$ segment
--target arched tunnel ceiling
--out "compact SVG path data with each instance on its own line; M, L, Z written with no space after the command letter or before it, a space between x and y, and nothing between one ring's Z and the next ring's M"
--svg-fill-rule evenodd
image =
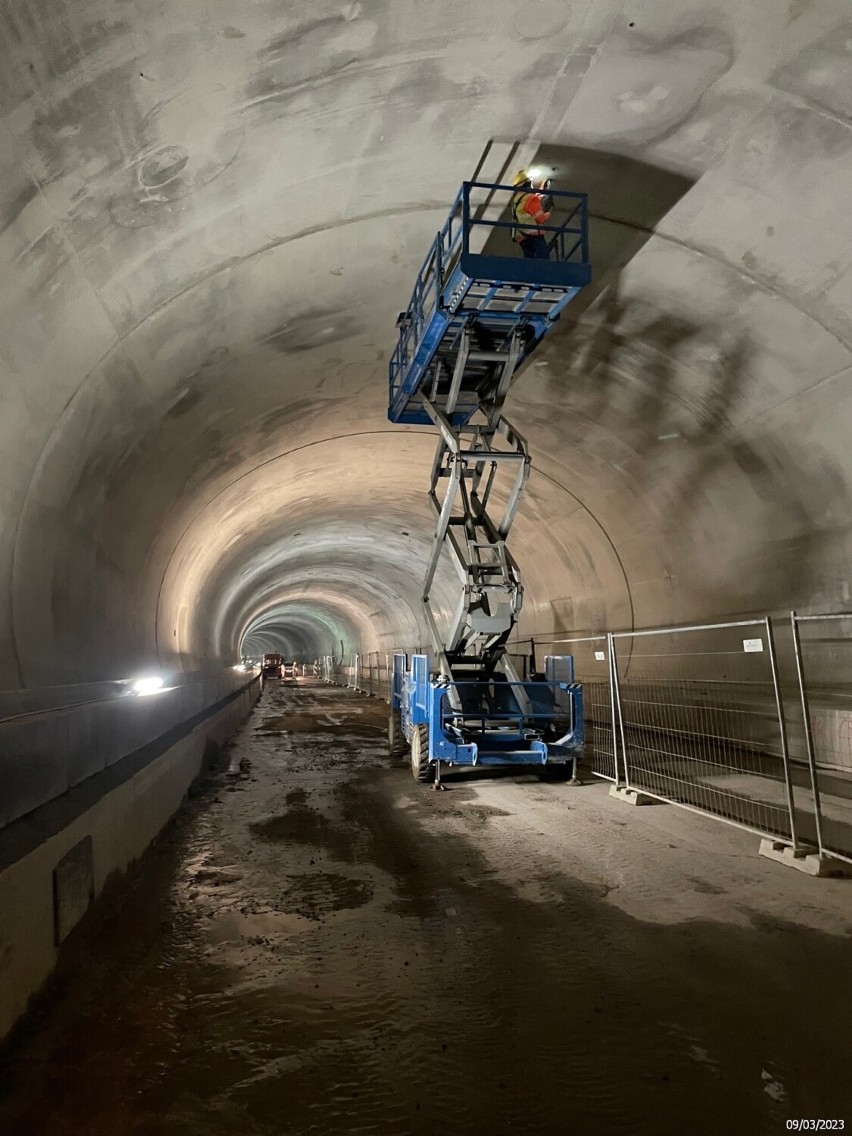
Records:
M488 139L537 140L562 185L590 193L595 282L518 381L509 410L533 448L534 470L513 546L526 578L525 628L538 632L663 623L796 606L814 609L848 603L852 256L847 202L852 136L852 25L845 2L618 3L593 0L314 3L180 4L8 0L0 14L0 204L2 421L0 425L0 681L5 687L115 676L150 660L234 661L243 636L317 655L341 640L370 649L425 640L418 595L432 522L424 496L432 445L428 430L395 428L385 420L386 368L396 320L426 249L461 181L472 174ZM444 608L452 602L452 573L444 564L436 593Z

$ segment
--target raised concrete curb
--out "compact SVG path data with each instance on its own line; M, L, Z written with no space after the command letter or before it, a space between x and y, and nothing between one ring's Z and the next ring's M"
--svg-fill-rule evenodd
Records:
M655 798L647 795L637 790L621 786L611 785L609 792L610 796L623 802L634 806L647 805L661 803Z
M795 850L790 846L765 837L760 844L759 851L760 855L812 876L818 877L839 876L844 874L842 866L839 862L816 852L801 850Z
M252 682L200 720L189 719L182 737L166 736L163 751L140 765L132 756L2 830L0 852L0 1041L8 1034L27 1009L30 998L44 986L57 964L62 940L102 893L106 882L140 857L181 805L200 770L208 744L221 745L235 733L258 697L259 685ZM126 765L131 776L119 776Z

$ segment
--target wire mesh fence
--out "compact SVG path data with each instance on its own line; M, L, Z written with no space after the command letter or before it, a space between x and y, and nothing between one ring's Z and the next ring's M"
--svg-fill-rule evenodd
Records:
M796 777L794 793L803 836L814 843L821 853L852 863L852 663L852 613L801 615L791 612L791 623L801 717L801 732L793 732L792 748L797 761L806 767L807 777Z
M531 670L529 653L522 653L516 650L511 650L506 653L506 657L517 675L519 680L526 681L530 676Z
M357 665L356 679L353 685L358 690L369 695L383 698L389 701L389 689L390 653L375 651L356 655Z
M537 660L542 667L548 655L570 655L574 658L575 679L583 685L584 713L586 736L583 767L597 777L615 782L621 781L614 725L612 688L608 634L602 633L598 635L565 637L546 636L512 641L509 647L509 655L520 678L528 679L535 668L532 660Z
M813 845L823 852L852 863L852 613L800 616L793 612L791 620L774 626L770 617L696 626L512 641L507 658L521 681L530 679L548 655L572 655L576 679L583 686L586 740L585 766L593 775L792 845ZM329 656L320 661L323 678L389 701L394 651L357 652L338 662ZM423 647L397 648L409 658Z
M326 683L346 685L348 676L348 666L344 662L331 655L326 655L320 661L320 676Z
M615 740L609 641L607 635L554 640L546 644L547 654L571 655L574 660L575 679L583 685L584 712L586 736L584 765L594 776L618 783L619 777Z
M717 816L739 826L796 845L796 835L786 729L780 695L771 625L768 619L692 627L617 633L611 636L619 739L626 785L646 794Z
M321 657L315 665L308 665L302 669L305 674L317 676L327 683L341 685L353 690L389 701L394 651L381 651L363 652L357 651L340 658L329 655ZM423 653L423 648L416 647L394 649L404 651L408 657L416 653Z
M396 648L390 651L355 652L351 655L346 665L340 668L345 676L344 681L348 687L362 693L390 702L392 668L394 652L403 651L409 659L412 654L423 653L423 648L422 647Z

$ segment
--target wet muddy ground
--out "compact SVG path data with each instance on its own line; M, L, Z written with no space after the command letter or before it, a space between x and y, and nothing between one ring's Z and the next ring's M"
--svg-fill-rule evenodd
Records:
M852 881L811 880L755 857L756 839L673 808L631 809L610 799L601 783L575 787L522 777L449 776L444 794L414 783L405 765L385 756L385 704L302 679L269 687L230 750L231 772L218 772L153 848L98 930L79 943L62 979L4 1056L0 1078L0 1131L6 1136L242 1136L473 1134L775 1134L793 1117L852 1119L847 1037L852 997Z

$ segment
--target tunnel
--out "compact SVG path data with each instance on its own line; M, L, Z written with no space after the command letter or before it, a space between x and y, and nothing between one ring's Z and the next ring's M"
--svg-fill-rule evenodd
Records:
M851 1119L828 975L849 995L849 890L840 875L852 860L852 707L849 694L852 333L848 190L852 129L852 22L841 0L614 2L607 0L431 0L260 0L244 6L120 0L6 0L0 8L0 781L0 1129L45 1133L491 1132L493 1125L538 1132L775 1132L794 1118ZM535 160L559 189L587 195L590 278L513 380L505 411L530 446L531 470L511 538L524 596L508 648L524 681L543 669L545 656L573 655L585 693L587 767L577 788L518 777L450 775L445 795L414 784L384 744L395 654L437 651L421 597L436 524L427 493L437 430L388 420L388 370L416 275L463 182L506 182ZM170 1087L129 1074L157 1007L197 1005L190 978L158 980L194 904L234 973L248 974L245 1015L211 1043L218 1054L208 1084L194 1072L180 1025L153 1041L186 1062ZM353 957L388 957L316 979L328 1025L294 1006L323 957L308 933L326 934L336 918ZM311 886L284 915L263 890L240 899L245 864L268 856L278 879L297 868ZM442 555L429 598L441 628L452 619L460 584ZM469 1038L444 1001L442 954L466 983ZM428 955L435 1014L408 1009L427 994L388 972L412 970ZM370 1061L350 1080L340 1043L370 1032ZM263 943L292 978L264 1003ZM109 1108L80 1091L108 1053ZM770 1040L801 1022L807 1002L812 1051ZM97 991L128 1010L124 1028L90 1011ZM294 674L265 681L258 664L267 653L295 662ZM246 1026L268 1018L290 1022L298 1044ZM389 1067L408 1044L404 1067L418 1081L395 1094ZM161 1000L136 1004L135 966ZM476 1089L464 1088L462 1050L473 1045ZM348 998L355 986L378 989L383 1009ZM733 1025L742 991L752 991L742 1037ZM68 1056L92 1019L87 1063ZM280 1113L271 1085L277 1075L294 1103ZM259 1074L247 1054L265 1046L276 1055ZM298 1093L297 1052L313 1053ZM692 1096L707 1112L678 1121ZM211 1097L218 1071L236 1089ZM256 1075L266 1087L256 1101L244 1086ZM474 932L456 926L480 903Z

